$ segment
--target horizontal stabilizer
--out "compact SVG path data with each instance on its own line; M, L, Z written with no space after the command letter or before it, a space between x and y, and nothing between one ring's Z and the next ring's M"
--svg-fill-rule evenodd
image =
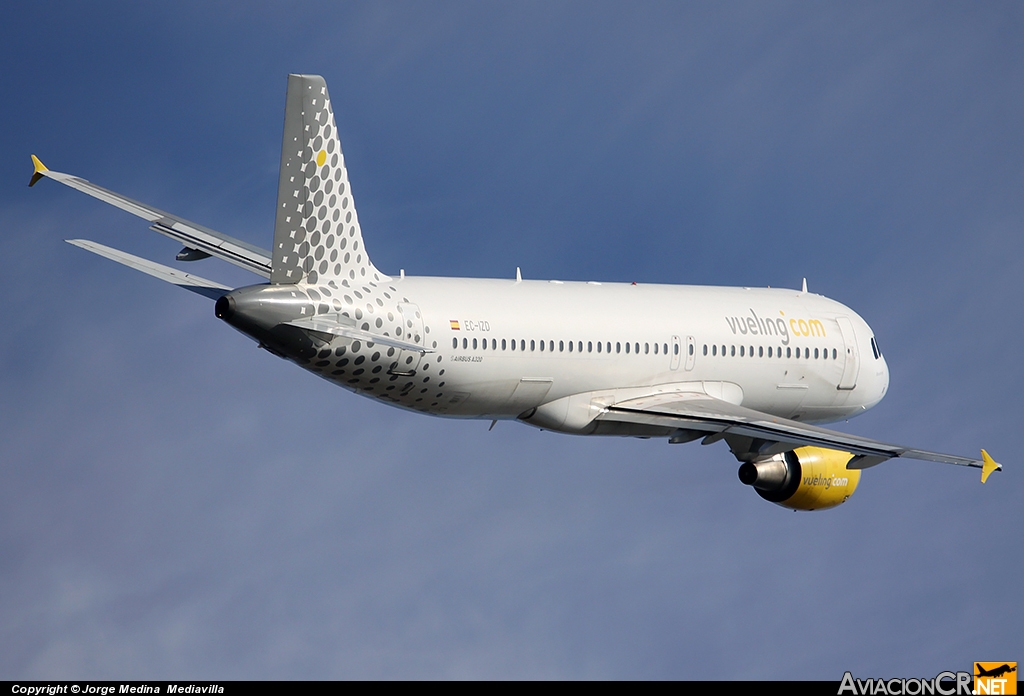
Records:
M403 341L387 336L376 334L337 322L324 316L320 317L290 321L284 324L307 330L340 336L347 338L374 343L409 351L423 354L435 352L420 345Z
M215 256L266 278L270 278L271 252L139 202L96 185L82 178L49 170L33 154L32 158L35 169L30 185L34 185L41 177L47 177L151 222L151 229L182 243L187 247Z
M80 239L65 240L74 245L185 289L215 300L232 290L232 288L186 273L177 270L92 241Z

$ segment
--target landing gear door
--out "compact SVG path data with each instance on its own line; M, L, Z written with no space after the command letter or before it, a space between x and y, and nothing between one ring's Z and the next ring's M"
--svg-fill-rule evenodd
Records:
M422 315L417 305L409 303L400 303L397 308L402 318L402 334L396 337L410 343L423 344L424 336ZM423 353L410 350L399 350L396 361L391 364L388 370L388 374L404 376L413 376L418 369Z
M859 356L853 324L847 317L836 317L843 340L845 361L842 376L837 387L840 390L851 390L855 388L859 372Z

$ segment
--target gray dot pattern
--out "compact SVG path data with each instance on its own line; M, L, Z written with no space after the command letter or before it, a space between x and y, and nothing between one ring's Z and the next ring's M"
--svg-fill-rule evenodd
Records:
M355 392L380 399L396 405L416 410L436 409L445 397L442 357L433 352L422 355L375 343L319 334L322 343L314 357L296 361L306 369ZM427 342L428 329L418 307L400 295L396 287L370 282L358 285L347 279L337 280L332 279L316 287L306 284L296 286L295 291L309 300L303 304L303 314L327 317L349 325L354 319L356 328L436 349L436 342ZM405 371L416 371L413 375L390 374Z
M306 283L315 285L344 280L354 283L379 283L391 280L375 268L366 253L325 80L320 76L290 75L289 81L272 265L271 284Z
M427 340L429 329L417 306L399 294L398 289L372 265L365 250L326 84L320 76L289 75L271 280L271 284L292 284L304 317L318 316L379 335L434 348ZM313 357L296 360L302 367L352 391L415 410L435 409L445 398L442 357L436 354L421 355L381 344L316 333L319 344ZM400 375L395 372L415 372L411 375Z

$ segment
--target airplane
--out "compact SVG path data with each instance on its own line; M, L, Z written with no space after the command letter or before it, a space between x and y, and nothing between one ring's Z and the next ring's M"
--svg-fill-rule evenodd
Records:
M1007 662L990 670L988 670L980 666L980 664L976 663L976 677L993 677L997 678L1016 671L1016 663L1012 667Z
M741 464L737 475L763 499L793 510L827 509L847 501L859 484L861 471L894 458L910 458L980 468L982 484L1000 467L984 449L978 459L915 449L830 430L815 425L852 418L877 404L888 390L889 370L871 328L856 312L834 300L800 289L729 287L525 280L517 267L515 279L388 276L374 266L365 247L326 82L321 76L289 74L273 246L269 251L104 189L79 177L48 170L36 156L30 186L47 177L149 221L151 229L184 245L175 259L188 263L213 256L262 276L263 283L233 288L88 240L68 239L69 243L214 300L215 315L266 350L348 390L400 408L442 417L517 421L546 430L572 434L665 438L675 444L700 440L704 446L723 440Z

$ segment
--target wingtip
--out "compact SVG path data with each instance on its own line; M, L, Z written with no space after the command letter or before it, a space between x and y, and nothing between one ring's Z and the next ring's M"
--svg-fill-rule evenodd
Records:
M32 154L31 157L34 167L34 173L30 181L29 186L32 186L50 170L42 163L36 155Z
M997 470L1001 470L1002 466L998 463L994 461L992 457L988 454L986 450L982 449L981 452L983 461L981 481L984 484L992 473Z

